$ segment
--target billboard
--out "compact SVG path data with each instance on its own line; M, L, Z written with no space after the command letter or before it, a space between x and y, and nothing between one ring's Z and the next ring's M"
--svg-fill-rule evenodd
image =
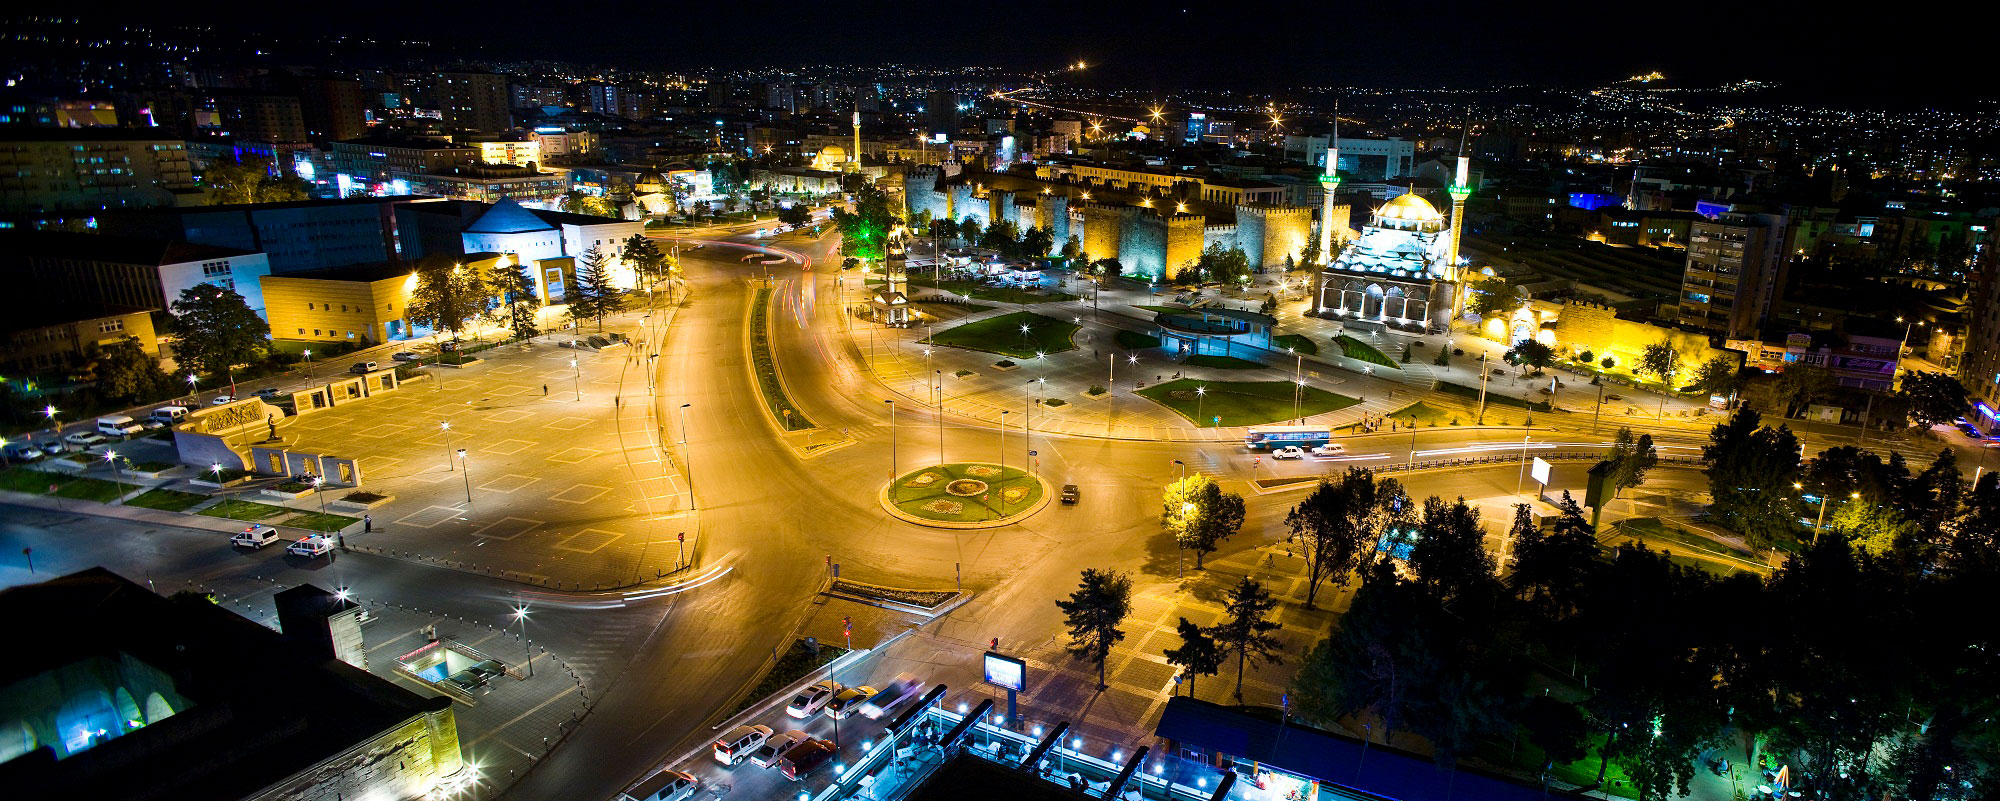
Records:
M1017 692L1025 690L1025 663L1021 660L1005 656L992 652L985 652L983 661L984 682Z
M1549 481L1551 464L1540 457L1535 457L1532 462L1531 475L1539 484L1546 485Z

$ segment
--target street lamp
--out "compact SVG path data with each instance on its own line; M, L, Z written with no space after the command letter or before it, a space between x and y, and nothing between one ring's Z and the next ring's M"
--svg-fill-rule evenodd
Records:
M1008 411L1002 409L999 431L1000 438L999 447L1000 473L999 480L1005 481L1005 436L1007 429L1007 419ZM1003 490L1000 500L1000 512L1004 517L1005 511L1005 494Z
M687 415L692 403L684 403L680 405L681 412L682 434L680 442L683 451L684 469L688 482L688 490L690 513L697 510L694 490L692 486L692 462L687 430Z
M451 438L449 433L450 429L450 425L448 420L440 421L440 427L447 452L447 464L448 472L456 469L452 461L452 453Z
M1522 483L1527 465L1527 459L1526 452L1531 435L1524 434L1520 460L1521 465L1517 475L1517 487L1516 492L1517 498L1520 496Z
M117 453L108 449L105 453L106 461L111 465L118 476L122 479L122 468L118 465L117 458Z
M580 402L580 370L577 358L572 358L568 361L573 369L573 387L575 394L575 400Z
M196 399L197 387L197 377L195 373L191 372L187 375L186 380L190 387L190 401L192 402Z
M521 626L521 637L524 644L524 654L526 661L528 677L533 677L532 652L532 645L526 633L526 623L529 613L528 608L524 605L515 608L512 615Z
M320 505L322 516L326 515L325 500L323 490L325 480L323 476L313 476L313 482L315 489L315 495L318 499Z
M1197 414L1195 422L1200 428L1200 420L1204 419L1202 411L1205 398L1205 386L1201 386L1196 389L1197 399Z
M894 399L887 399L883 402L888 405L891 418L891 471L889 476L892 481L898 476L897 468L896 445L896 408Z
M465 469L461 470L464 478L467 502L469 506L472 502L472 498L469 480L469 465L466 464L467 453L466 449L458 449L456 453L461 465Z

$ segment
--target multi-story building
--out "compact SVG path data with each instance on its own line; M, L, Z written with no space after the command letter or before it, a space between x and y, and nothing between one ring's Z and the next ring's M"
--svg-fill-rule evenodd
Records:
M1686 264L1677 319L1678 324L1735 339L1751 337L1761 327L1774 300L1783 287L1787 264L1784 254L1784 216L1731 211L1712 221L1695 222L1689 234Z
M239 293L250 308L261 313L264 307L258 279L270 272L269 259L262 253L227 247L164 240L56 231L16 231L0 233L0 250L10 255L7 268L19 287L38 300L85 303L163 311L180 298L182 292L201 284L213 284Z
M394 195L397 181L407 182L419 175L436 173L450 167L475 165L481 161L481 151L478 147L455 144L437 139L366 137L332 143L330 157L333 173L344 177L353 185L388 189Z
M492 132L500 132L512 128L508 91L504 75L482 72L446 72L435 75L431 87L431 101L439 107L446 125L453 128Z
M0 214L45 217L70 212L93 212L107 209L186 205L200 200L184 141L145 131L108 128L60 129L0 128Z
M209 100L218 116L221 129L217 132L225 138L281 143L296 143L308 141L301 101L297 96L244 91L230 91L213 93Z
M5 323L0 323L0 340L6 347L0 354L0 369L15 375L31 374L65 367L86 358L89 348L106 346L130 337L136 339L144 353L159 355L159 340L152 320L153 310L85 302L66 301L61 303L22 304L20 311L7 315Z
M948 138L957 134L960 123L960 110L958 96L950 90L934 90L929 95L924 110L926 122L925 132L933 137L942 134Z
M1344 178L1365 182L1390 180L1415 174L1415 142L1397 137L1374 139L1341 137L1338 143L1339 160L1338 169ZM1311 136L1286 135L1284 145L1287 158L1324 168L1326 155L1331 143L1331 135Z
M415 176L409 181L413 190L423 194L455 199L493 203L505 198L528 202L549 202L561 197L570 189L567 171L558 170L550 172L509 164L483 164L478 165L451 167L437 173Z
M278 594L282 634L213 603L173 600L99 567L53 579L0 591L0 608L17 636L37 647L17 650L0 688L0 711L16 734L0 747L0 777L12 797L173 798L260 801L287 799L415 799L441 792L465 770L451 697L423 696L349 663L357 637L343 620L356 606L320 589L318 608L302 609L294 589Z
M361 84L356 80L329 78L300 78L295 82L300 108L307 139L313 142L326 142L357 138L365 134L366 107L362 99Z
M266 254L272 274L416 257L399 228L397 210L403 206L447 202L438 198L405 195L137 211L103 215L99 228L110 234L211 245Z
M585 156L595 153L599 148L599 134L588 131L568 131L559 127L537 127L530 135L530 140L537 144L541 156L547 159L562 159Z
M523 167L534 167L542 161L542 147L540 142L532 138L527 141L486 141L466 142L470 146L477 147L480 153L479 160L487 164L505 164Z
M1983 430L1990 433L2000 428L2000 248L1987 245L1978 249L1965 307L1967 322L1963 355L1958 371L1959 380L1968 390L1977 413L1967 417ZM1981 226L1990 231L2000 230L2000 218Z

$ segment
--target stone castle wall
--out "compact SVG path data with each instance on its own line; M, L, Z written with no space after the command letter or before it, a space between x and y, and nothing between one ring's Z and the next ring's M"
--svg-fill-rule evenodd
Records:
M1237 246L1244 250L1252 267L1282 266L1288 256L1297 261L1312 234L1312 213L1310 209L1302 207L1246 206L1237 206Z

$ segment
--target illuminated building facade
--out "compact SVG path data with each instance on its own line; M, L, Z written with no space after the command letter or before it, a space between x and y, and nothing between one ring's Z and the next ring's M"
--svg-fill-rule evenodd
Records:
M1360 234L1316 279L1312 312L1348 320L1440 332L1449 326L1457 292L1452 261L1453 229L1435 207L1416 194L1402 194L1378 207Z
M1785 281L1784 220L1783 215L1728 212L1714 220L1694 223L1688 237L1687 257L1677 319L1681 325L1733 338L1754 337Z

